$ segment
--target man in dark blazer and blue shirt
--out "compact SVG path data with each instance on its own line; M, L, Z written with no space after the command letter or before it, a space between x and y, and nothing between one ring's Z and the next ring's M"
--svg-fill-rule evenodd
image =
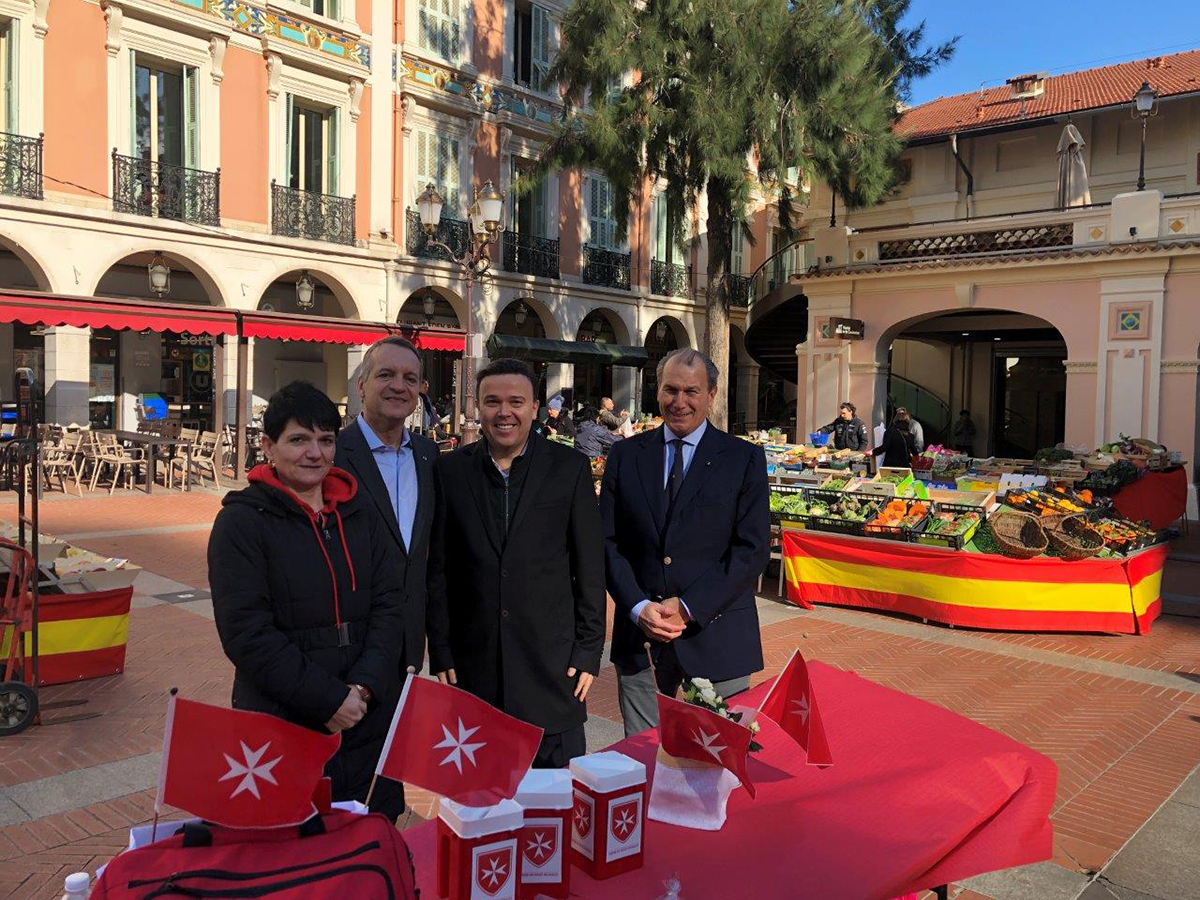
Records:
M406 599L403 633L395 636L401 644L400 677L402 681L409 666L418 671L424 663L427 595L426 578L431 530L436 506L434 468L439 452L433 441L410 432L404 425L418 403L423 364L415 345L395 335L376 342L363 357L356 383L363 409L355 421L338 433L335 464L353 475L386 524L402 565L401 578ZM376 790L403 789L396 783L383 779Z
M762 448L719 431L706 420L717 390L718 370L699 350L675 350L658 363L658 400L664 426L617 443L609 453L601 493L608 591L616 603L611 657L618 674L619 698L627 736L657 725L655 690L672 696L688 678L707 677L724 698L748 689L750 675L764 667L754 589L769 557L770 515L765 455ZM652 672L644 645L649 640L656 667Z

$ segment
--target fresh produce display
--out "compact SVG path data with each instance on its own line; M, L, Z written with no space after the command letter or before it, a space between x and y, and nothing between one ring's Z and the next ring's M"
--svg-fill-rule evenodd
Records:
M1054 490L1040 489L1018 490L1008 490L1003 502L1010 507L1032 513L1039 516L1070 515L1085 512L1085 507Z
M1073 452L1064 448L1056 447L1047 447L1037 451L1035 455L1035 460L1039 461L1058 462L1072 459L1074 456Z
M1157 532L1140 524L1108 517L1091 522L1091 526L1104 540L1106 547L1120 553L1127 553L1152 543L1158 538Z
M897 485L902 484L909 479L906 475L899 473L890 473L885 475L881 475L878 480L882 482Z
M1135 482L1139 476L1139 471L1135 465L1127 460L1122 459L1115 462L1102 472L1092 472L1078 484L1081 488L1104 493L1114 493L1126 485Z
M825 490L841 491L845 489L852 479L848 477L831 477L823 486Z
M842 499L832 502L821 500L814 500L809 506L810 515L823 518L855 523L863 523L876 517L879 512L880 504L875 500L848 495Z
M947 510L935 512L929 519L924 530L926 535L963 536L982 521L982 516L976 512L962 513Z
M606 457L601 456L590 460L592 477L602 477L604 473Z
M776 491L771 491L769 498L769 506L772 513L778 514L780 518L798 517L805 517L809 515L808 501L806 495L800 492L790 493L783 493Z
M911 502L901 499L896 499L888 502L874 519L870 521L864 529L865 533L885 534L909 531L919 526L928 514L928 505L920 500Z

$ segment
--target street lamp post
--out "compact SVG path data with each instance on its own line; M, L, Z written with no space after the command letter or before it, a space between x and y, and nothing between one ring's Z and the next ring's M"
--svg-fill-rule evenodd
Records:
M1131 112L1134 117L1141 117L1141 139L1139 169L1137 191L1143 191L1145 187L1145 156L1147 125L1148 118L1157 114L1157 91L1145 81L1135 94L1133 99L1134 108Z
M463 429L462 444L470 444L477 440L479 435L476 421L475 372L475 338L473 293L476 280L488 270L491 261L486 248L499 236L503 212L504 196L489 179L479 189L468 212L470 238L460 257L453 248L435 238L443 206L443 199L431 183L417 200L421 224L427 236L427 245L445 252L462 270L465 284L466 322L466 351L464 356L465 423Z

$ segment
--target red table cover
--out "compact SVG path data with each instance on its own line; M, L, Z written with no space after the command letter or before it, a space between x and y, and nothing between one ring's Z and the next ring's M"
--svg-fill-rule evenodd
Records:
M733 791L723 831L705 832L647 821L646 864L639 870L597 883L576 867L571 875L572 896L599 900L662 896L664 880L678 872L683 897L698 900L750 897L817 898L824 900L882 900L990 871L1041 861L1051 857L1052 829L1049 820L1058 774L1054 762L1020 743L947 710L820 663L809 662L810 676L819 699L835 763L825 770L805 765L798 748L769 721L763 723L762 752L752 755L749 771L758 788L756 801L740 789ZM405 831L424 896L436 897L434 823ZM652 779L658 733L652 729L611 747L644 762ZM757 706L768 686L763 684L745 696L744 704Z
M1126 518L1135 521L1148 520L1153 528L1160 530L1166 528L1184 515L1186 510L1188 484L1185 467L1180 466L1164 470L1146 472L1141 478L1121 489L1113 498L1114 507Z

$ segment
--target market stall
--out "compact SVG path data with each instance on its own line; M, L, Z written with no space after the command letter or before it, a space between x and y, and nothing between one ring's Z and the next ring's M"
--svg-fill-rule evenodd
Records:
M772 518L779 530L789 598L802 606L824 603L898 612L951 625L1013 631L1079 631L1143 634L1159 614L1162 573L1167 556L1165 528L1179 515L1163 498L1175 498L1183 471L1165 447L1124 439L1090 453L1047 447L1035 460L975 459L935 446L912 458L912 468L881 468L873 474L813 454L814 448L786 448L770 461ZM799 457L800 469L784 462Z

